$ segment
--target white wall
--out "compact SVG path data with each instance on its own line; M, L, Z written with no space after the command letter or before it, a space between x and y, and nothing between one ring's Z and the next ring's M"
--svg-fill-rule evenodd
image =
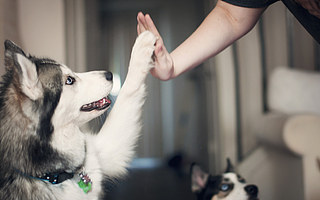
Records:
M48 57L53 59L59 62L65 63L66 61L65 29L64 2L63 0L18 0L18 21L20 33L21 41L21 45L25 51L33 55L38 56Z
M0 52L0 59L1 57L0 64L0 74L1 76L4 72L4 46L3 44L6 39L9 39L13 41L19 42L20 40L17 22L17 0L9 0L11 1L5 0L0 0Z

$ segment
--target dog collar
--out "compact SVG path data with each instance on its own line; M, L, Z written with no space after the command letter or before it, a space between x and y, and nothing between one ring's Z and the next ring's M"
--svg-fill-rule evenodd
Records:
M37 179L39 179L40 180L49 182L53 184L59 184L65 181L73 178L74 177L74 173L60 172L62 173L47 173L41 176L37 177L31 177Z
M23 176L28 177L30 178L39 180L48 182L52 184L58 184L70 179L74 177L74 173L63 172L55 173L46 173L41 176L36 177L32 176L29 175L24 173L17 169L15 169L15 171Z
M64 172L60 173L57 173L53 174L49 173L45 174L44 175L37 178L38 179L43 181L47 181L53 184L58 184L63 182L74 177L74 173L71 173ZM78 186L86 193L90 192L92 189L92 182L89 176L83 171L79 174L80 180L78 183Z
M59 184L74 177L74 173L63 172L59 173L46 173L41 176L36 177L28 175L24 173L19 170L15 169L16 172L26 177L34 179L43 181L48 182L52 184ZM79 173L79 175L80 179L78 183L78 186L86 193L90 192L92 189L92 182L89 176L83 171Z

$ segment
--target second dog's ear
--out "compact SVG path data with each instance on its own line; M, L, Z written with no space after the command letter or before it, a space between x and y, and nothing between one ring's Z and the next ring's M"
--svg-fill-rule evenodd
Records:
M229 158L227 158L227 167L225 171L225 173L234 172L235 172L234 166L232 164Z
M205 188L206 185L208 180L209 174L205 172L196 164L192 164L191 169L191 186L192 192L197 193L201 192L203 188Z

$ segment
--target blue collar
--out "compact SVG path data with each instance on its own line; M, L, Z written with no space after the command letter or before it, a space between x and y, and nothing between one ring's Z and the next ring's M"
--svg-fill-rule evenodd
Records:
M53 184L58 184L70 179L72 179L74 177L74 173L60 172L62 173L47 173L41 176L37 177L31 177L37 179L44 181L47 181Z
M51 173L46 173L41 176L36 177L28 175L24 173L19 170L15 169L15 171L24 176L30 178L39 180L48 182L52 184L59 184L65 181L73 178L74 177L74 173L63 172Z

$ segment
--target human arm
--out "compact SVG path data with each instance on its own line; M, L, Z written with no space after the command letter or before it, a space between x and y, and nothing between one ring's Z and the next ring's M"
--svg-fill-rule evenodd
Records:
M294 0L309 12L309 13L315 16L320 19L320 1L318 0Z
M207 59L217 54L238 39L244 35L253 28L265 8L249 8L239 7L222 1L218 1L215 7L192 35L188 38L179 46L175 50L169 54L164 45L162 39L149 15L138 14L138 34L145 30L149 30L155 34L159 39L156 45L155 55L156 63L155 69L151 71L152 75L162 80L168 80L174 78L198 65Z

